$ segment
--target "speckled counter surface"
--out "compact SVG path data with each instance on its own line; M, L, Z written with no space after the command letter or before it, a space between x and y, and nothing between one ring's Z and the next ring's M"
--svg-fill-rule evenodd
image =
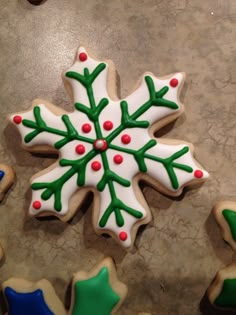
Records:
M1 269L1 281L15 275L33 280L45 277L51 281L61 299L65 301L65 293L73 273L81 268L87 270L106 255L111 255L116 263L119 277L129 286L129 295L118 314L135 315L139 310L161 315L197 315L199 302L206 288L218 269L236 259L232 251L223 241L211 213L212 205L221 198L236 200L236 10L235 0L154 0L116 1L48 0L41 6L32 6L25 0L0 0L0 104L1 108L0 127L0 161L14 165L17 178L15 184L0 206L0 238L6 252L6 260ZM115 62L120 78L122 96L127 95L143 72L150 70L160 76L178 71L186 71L187 79L181 98L186 107L185 113L172 126L160 131L159 135L169 138L181 139L194 143L196 157L212 176L203 186L187 191L181 198L173 199L162 195L149 187L144 187L143 192L152 211L153 218L150 224L140 230L132 253L126 253L111 239L96 236L92 228L90 208L79 212L69 224L56 221L29 219L26 215L30 200L29 179L36 172L51 164L53 160L31 155L21 149L20 138L15 130L6 124L6 114L28 108L34 98L41 97L67 109L73 109L70 100L66 93L60 76L62 71L70 66L79 43L83 43L101 59L111 59Z

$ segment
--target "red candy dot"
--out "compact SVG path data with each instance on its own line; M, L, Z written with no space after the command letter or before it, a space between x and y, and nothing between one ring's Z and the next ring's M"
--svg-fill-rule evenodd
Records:
M128 237L126 232L122 231L123 232L120 232L119 236L120 240L125 241L127 238Z
M22 117L20 116L14 116L13 120L15 122L13 123L20 124L22 121Z
M83 62L87 60L87 54L83 52L78 55L80 56L78 56L80 61Z
M103 125L104 129L107 130L111 130L113 127L113 123L110 121L105 121Z
M194 172L194 176L197 178L202 178L203 176L203 172L201 170L197 170Z
M172 87L176 87L177 86L179 82L178 83L178 79L174 78L172 80L171 78L170 85Z
M82 155L80 154L84 154L85 150L85 149L84 145L80 144L76 146L75 149L76 153Z
M120 155L118 154L113 157L113 161L117 164L121 164L123 161L123 157Z
M41 208L41 202L39 201L34 201L33 204L33 208L37 210Z
M122 143L125 144L129 144L131 140L131 138L128 134L124 134L121 138Z
M82 125L82 131L85 133L89 133L90 132L92 128L90 124L86 123Z
M97 171L101 169L101 163L99 161L96 161L92 162L91 166L94 171Z

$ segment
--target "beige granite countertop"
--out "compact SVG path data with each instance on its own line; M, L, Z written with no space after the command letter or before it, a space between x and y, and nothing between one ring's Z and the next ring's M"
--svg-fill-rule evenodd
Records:
M0 127L0 161L13 165L18 179L0 206L0 239L6 251L6 259L0 271L2 281L14 275L34 280L44 277L51 281L61 299L65 301L65 294L73 273L79 270L87 270L103 257L109 255L115 259L119 278L129 286L129 295L117 314L136 315L138 311L149 312L153 315L197 315L199 302L216 271L236 258L229 246L224 243L211 213L212 207L216 201L226 198L236 201L236 6L235 0L119 0L114 1L90 0L47 0L42 6L33 6L25 0L0 0L0 104L1 108ZM180 199L169 198L148 187L144 187L143 191L153 215L151 223L140 229L133 253L126 253L113 240L98 236L94 232L91 221L91 211L85 209L77 214L69 224L57 221L30 219L26 215L30 200L29 179L36 172L51 164L53 160L31 155L21 148L19 134L6 123L6 114L28 108L34 98L41 97L67 109L73 109L61 79L60 72L70 66L77 48L81 42L102 59L112 59L116 65L120 78L122 96L127 95L143 72L149 70L160 76L179 71L186 71L187 77L181 99L185 106L185 113L172 125L159 132L159 136L185 140L194 143L196 157L212 176L203 186L186 191Z

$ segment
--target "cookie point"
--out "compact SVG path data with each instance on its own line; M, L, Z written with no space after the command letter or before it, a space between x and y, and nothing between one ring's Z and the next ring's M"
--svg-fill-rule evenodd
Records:
M33 208L37 210L39 210L41 207L41 202L37 200L38 201L34 201L33 204Z
M131 141L131 136L127 134L123 134L125 135L122 135L121 140L123 144L129 144Z
M92 161L91 168L95 171L97 171L101 169L101 163L98 161L94 161L93 163Z
M13 117L13 120L15 124L20 124L22 121L22 117L18 115L17 115Z
M177 87L177 86L179 82L177 78L174 78L170 80L170 86L173 87Z
M80 52L82 53L79 53L78 57L79 61L83 62L87 60L88 57L86 53L84 52Z
M195 170L194 174L195 178L199 178L199 179L203 177L204 173L203 175L203 171L199 170Z
M126 232L123 231L119 233L119 237L121 241L125 241L126 240L128 236Z

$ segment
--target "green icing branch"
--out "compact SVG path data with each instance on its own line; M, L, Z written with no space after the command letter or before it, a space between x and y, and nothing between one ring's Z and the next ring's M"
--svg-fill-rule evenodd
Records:
M137 121L137 120L132 118L129 113L128 110L128 106L127 102L123 100L123 101L120 102L120 105L122 113L121 123L123 128L125 129L128 128L148 128L150 124L149 123L148 121Z
M78 174L77 183L78 186L83 186L85 183L85 177L86 167L88 163L91 159L97 155L97 152L94 150L92 150L82 158L77 160L73 160L61 159L59 163L61 167L66 166L71 166L71 168L60 177L56 180L50 183L45 182L41 183L33 183L31 186L33 190L38 190L45 189L41 195L42 199L46 200L50 199L53 194L54 196L54 207L56 211L60 212L62 208L61 199L61 192L64 185L70 178L76 174Z
M97 189L102 192L107 184L108 186L111 197L111 202L108 207L105 211L99 223L100 228L101 227L105 227L106 224L111 214L114 212L116 220L117 225L121 228L124 224L124 219L121 213L121 209L122 210L137 218L142 218L143 214L140 212L136 210L131 208L122 202L117 196L114 185L114 181L125 187L129 187L131 184L129 181L116 174L110 170L108 161L107 156L105 152L102 152L101 154L104 168L105 172L102 178L97 185Z
M145 163L145 159L153 160L159 163L163 164L169 176L172 186L174 189L178 189L179 185L177 177L174 171L174 168L180 169L191 174L193 171L192 167L189 166L184 164L176 163L175 160L186 154L189 151L189 147L185 147L178 151L174 153L174 154L167 158L161 158L157 156L149 154L146 153L146 151L158 144L157 144L156 140L152 139L140 149L138 150L129 149L129 148L120 147L116 145L111 144L110 143L109 148L122 152L133 155L138 165L141 172L147 172L147 167Z
M95 140L79 135L77 131L73 126L70 120L68 115L62 115L61 118L64 123L66 127L67 131L60 130L52 127L48 126L47 125L41 116L41 110L39 106L35 106L33 109L33 113L34 115L35 121L32 121L24 118L22 122L24 126L34 130L28 134L26 135L24 139L25 143L29 143L41 133L44 132L57 135L64 137L64 138L55 143L55 145L54 145L56 149L60 149L61 148L68 143L73 140L80 140L89 143L93 143L94 141Z
M89 103L90 107L88 107L80 103L75 103L75 105L74 105L77 110L82 112L88 116L90 120L94 122L98 121L99 116L103 109L108 105L109 101L107 98L102 98L97 106L96 105L95 103L93 90L92 85L94 81L98 76L106 67L105 63L101 63L95 68L91 74L89 73L89 69L87 68L84 69L84 75L82 75L76 72L70 71L66 73L66 77L74 79L82 84L85 88L86 89L90 104Z
M134 217L139 219L143 217L143 214L139 211L132 208L124 204L121 200L116 197L115 199L111 199L111 201L108 207L100 220L99 225L101 227L105 227L106 224L111 214L114 212L116 220L117 225L121 228L124 224L124 219L121 213L121 209L122 210L128 213Z
M164 87L160 90L156 92L153 80L150 76L146 76L145 79L149 93L149 100L142 105L131 115L128 114L128 107L126 101L121 101L121 105L120 103L122 114L122 119L125 124L123 126L122 122L106 139L109 144L112 141L124 130L129 127L130 128L136 127L139 128L147 128L149 126L149 122L142 122L136 121L140 116L153 106L160 107L166 107L174 110L178 109L178 105L171 101L167 100L163 98L165 96L169 89L167 86ZM126 126L128 122L129 126ZM146 123L146 127L145 126Z

